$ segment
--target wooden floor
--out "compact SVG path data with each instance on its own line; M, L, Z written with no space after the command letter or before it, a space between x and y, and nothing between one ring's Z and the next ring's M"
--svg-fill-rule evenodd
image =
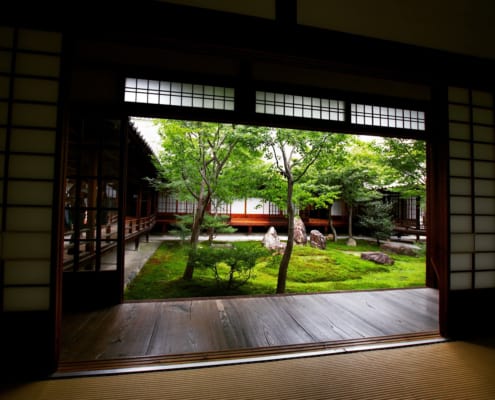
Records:
M263 349L313 345L327 346L340 342L401 335L430 334L438 332L438 292L433 288L410 289L319 294L184 300L153 302L131 302L94 312L68 314L63 317L61 364L146 357L176 357L199 354L204 358L216 352L239 352Z

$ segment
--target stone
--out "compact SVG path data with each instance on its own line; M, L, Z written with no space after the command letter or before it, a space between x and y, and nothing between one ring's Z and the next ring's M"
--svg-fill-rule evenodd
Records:
M325 237L320 231L316 230L311 230L310 233L310 246L316 248L318 248L324 250L326 247L326 239Z
M285 251L286 247L286 243L282 241L278 247L279 248L274 249L275 253L281 255L283 255Z
M380 247L382 250L396 254L403 255L412 256L416 256L420 248L417 246L400 243L386 242L388 243L383 243Z
M265 234L262 240L262 243L264 247L270 250L279 250L281 246L281 242L275 229L272 225Z
M356 247L357 245L357 243L355 239L351 237L349 237L346 243L346 245L352 247Z
M387 254L379 252L365 252L361 253L361 259L372 261L378 264L387 265L392 265L394 264L394 260L390 258Z
M301 218L295 216L294 221L294 242L297 244L305 245L306 244L308 239L307 236L306 229L304 223Z

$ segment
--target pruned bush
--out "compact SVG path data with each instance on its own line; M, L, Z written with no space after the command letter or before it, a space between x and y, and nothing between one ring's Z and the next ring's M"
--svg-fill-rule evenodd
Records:
M268 254L267 250L258 245L237 247L235 246L217 247L200 247L193 252L193 257L195 268L207 268L212 270L218 287L229 290L234 290L245 284L253 275L253 270L259 258Z

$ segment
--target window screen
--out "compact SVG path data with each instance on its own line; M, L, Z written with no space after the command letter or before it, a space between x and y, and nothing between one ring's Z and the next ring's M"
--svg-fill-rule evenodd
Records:
M367 104L363 104L351 103L351 124L393 128L406 129L425 131L425 113L421 111L379 106Z
M146 79L126 78L124 100L127 102L164 105L169 106L187 107L211 109L232 111L234 108L234 98L235 92L234 88L168 81L150 80Z
M288 94L272 92L256 91L256 112L258 113L283 116L326 120L335 121L345 121L345 105L344 101L315 97Z

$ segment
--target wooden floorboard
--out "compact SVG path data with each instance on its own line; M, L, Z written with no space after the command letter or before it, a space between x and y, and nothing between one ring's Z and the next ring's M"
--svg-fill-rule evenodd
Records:
M321 294L243 297L208 299L193 299L156 302L131 302L98 311L66 314L63 319L61 362L65 363L132 358L229 351L343 341L438 331L438 291L431 289L411 289L333 293Z

